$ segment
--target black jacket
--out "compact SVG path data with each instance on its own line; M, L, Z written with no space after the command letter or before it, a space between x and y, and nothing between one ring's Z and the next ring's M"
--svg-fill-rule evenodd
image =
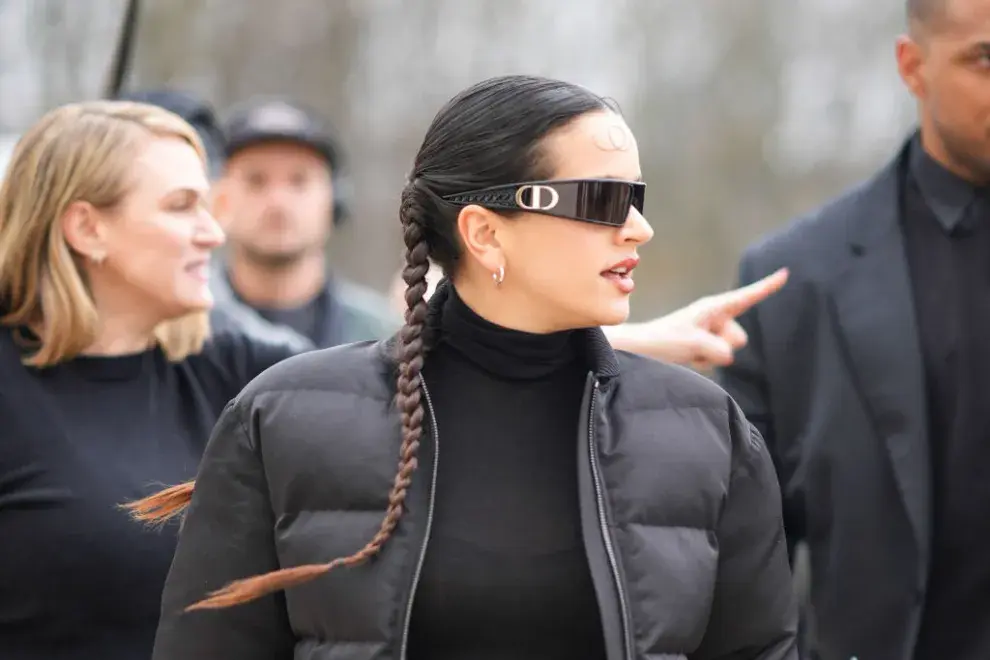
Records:
M785 265L791 270L787 287L740 317L751 342L720 375L721 382L760 430L777 459L791 546L803 540L810 550L815 658L845 660L854 657L882 660L912 659L927 591L932 539L932 487L924 368L901 222L901 188L909 153L908 144L876 175L748 248L740 266L740 284L753 282Z
M432 500L443 429L433 428L428 392L426 398L430 432L422 445L404 516L380 555L364 566L340 569L288 592L226 610L182 614L182 608L232 580L288 566L322 562L357 551L379 529L398 462L401 426L393 404L395 372L392 342L351 344L292 358L265 372L228 406L209 443L163 597L163 609L154 660L342 660L403 659L415 585L430 533ZM733 659L796 660L796 621L775 472L762 440L725 393L709 381L689 371L630 354L613 353L599 330L587 331L589 348L599 366L589 373L575 448L582 461L580 504L589 563L601 608L609 660Z

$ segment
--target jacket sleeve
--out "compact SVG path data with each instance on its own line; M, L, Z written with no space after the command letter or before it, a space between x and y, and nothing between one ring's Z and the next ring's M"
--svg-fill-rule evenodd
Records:
M739 316L738 321L745 331L749 339L747 346L737 352L732 364L716 371L715 379L741 407L747 418L757 429L765 441L778 474L783 496L783 515L789 555L792 560L796 544L804 538L804 507L800 492L791 481L793 470L789 469L788 450L781 445L785 438L779 437L774 419L766 363L766 346L760 320L760 305ZM760 268L757 254L750 250L741 260L738 282L740 287L754 282L776 269Z
M236 398L223 412L208 443L200 468L191 505L182 524L178 545L163 593L161 614L152 660L292 660L294 639L288 620L284 596L280 593L228 609L185 612L186 607L233 580L265 573L279 568L273 537L274 520L259 452L248 431L239 403Z
M719 562L711 614L703 641L690 660L798 660L796 599L787 557L781 513L781 504L775 471L765 444L758 431L748 422L734 403L730 401L729 422L732 450L729 484L723 511L716 532L719 551Z

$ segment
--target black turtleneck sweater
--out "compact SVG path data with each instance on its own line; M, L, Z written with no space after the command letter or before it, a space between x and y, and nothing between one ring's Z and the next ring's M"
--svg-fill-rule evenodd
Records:
M43 370L23 366L21 348L10 329L0 326L0 660L149 660L159 617L162 588L175 550L177 525L151 530L131 520L118 506L194 477L205 443L222 408L258 373L290 354L284 347L258 344L234 332L217 335L199 354L171 363L160 349L116 357L80 357Z
M582 540L579 515L577 449L581 400L588 367L571 332L538 335L509 330L486 322L463 303L452 289L441 316L439 342L426 361L424 375L435 408L439 444L437 486L433 526L412 613L409 660L550 660L558 658L599 660L605 657L600 615Z

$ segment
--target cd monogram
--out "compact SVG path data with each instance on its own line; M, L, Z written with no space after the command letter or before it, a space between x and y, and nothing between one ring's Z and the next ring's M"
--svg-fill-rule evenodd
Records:
M515 200L518 206L523 209L533 211L549 211L556 207L559 202L559 194L553 187L545 185L526 185L521 187L516 191Z

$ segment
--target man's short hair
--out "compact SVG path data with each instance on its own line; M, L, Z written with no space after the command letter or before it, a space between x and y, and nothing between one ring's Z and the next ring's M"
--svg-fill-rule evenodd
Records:
M940 21L945 15L947 0L906 0L906 13L910 27L923 27L927 28Z

